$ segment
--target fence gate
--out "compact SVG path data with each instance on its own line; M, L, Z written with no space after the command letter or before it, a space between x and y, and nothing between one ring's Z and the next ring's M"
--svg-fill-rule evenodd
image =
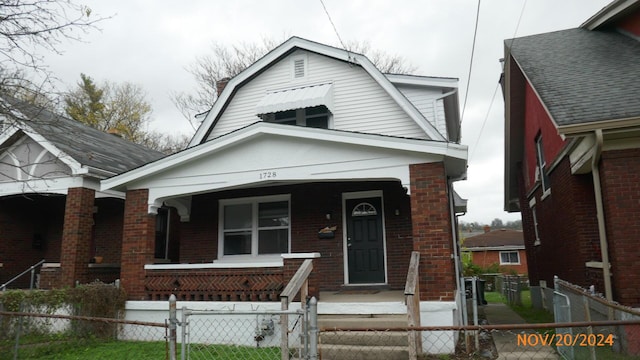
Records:
M180 356L181 360L194 359L247 359L266 360L307 359L309 352L308 309L290 310L272 310L256 309L239 311L234 309L218 310L195 310L182 307L182 320L179 324L182 329L182 342ZM281 333L282 323L287 323L287 336L283 337ZM287 353L283 354L281 349L288 349ZM281 345L286 341L285 347Z

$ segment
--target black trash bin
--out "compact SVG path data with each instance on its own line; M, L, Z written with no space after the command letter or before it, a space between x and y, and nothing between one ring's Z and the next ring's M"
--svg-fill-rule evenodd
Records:
M489 303L485 299L485 286L486 280L481 279L477 278L476 281L476 287L477 305L486 305ZM471 278L465 278L465 288L467 299L472 299L472 284L473 282Z

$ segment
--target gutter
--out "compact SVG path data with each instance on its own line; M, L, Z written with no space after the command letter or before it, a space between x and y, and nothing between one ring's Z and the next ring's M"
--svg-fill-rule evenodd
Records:
M592 173L594 185L594 190L596 205L597 217L600 243L605 292L606 300L613 301L612 293L611 276L607 237L606 232L606 225L604 217L604 210L602 196L602 189L600 179L599 165L603 146L603 136L602 129L596 129L594 132L595 139L594 152L592 159Z
M468 323L467 314L467 302L465 288L462 279L463 274L462 274L460 266L460 258L458 250L459 242L459 238L457 230L457 217L455 210L453 188L453 181L460 180L459 178L453 179L449 178L447 181L448 188L449 208L451 222L453 249L453 257L457 290L459 292L460 298L461 311L457 312L459 324L466 326ZM454 297L454 302L455 300L457 297Z

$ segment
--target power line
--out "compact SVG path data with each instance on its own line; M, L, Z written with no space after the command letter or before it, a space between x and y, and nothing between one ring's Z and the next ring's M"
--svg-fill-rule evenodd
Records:
M325 12L330 22L339 41L344 49L346 50L347 48L342 40L332 19L325 5L323 0L320 0L320 1Z
M497 92L497 91L500 84L499 81L496 85L491 102L486 115L484 119L479 133L472 152L469 157L468 163L472 163L471 162L475 153L484 129L492 108ZM518 30L523 16L527 1L525 0L522 7L514 33L512 37L511 42L509 48L510 50ZM465 105L466 103L466 96L465 98ZM463 115L464 113L464 107L463 109Z
M461 118L460 123L464 120L464 115L465 113L468 96L472 71L475 48L479 20L480 6L482 1L478 0L478 3L475 24L474 33L472 46L470 62L469 67L467 84L466 85L465 96Z

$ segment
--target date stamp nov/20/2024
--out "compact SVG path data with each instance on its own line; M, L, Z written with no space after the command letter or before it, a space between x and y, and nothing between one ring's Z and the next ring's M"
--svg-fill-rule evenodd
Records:
M567 347L579 346L583 347L592 346L600 347L609 346L613 346L614 340L614 336L611 334L550 334L531 333L529 334L517 334L517 346L529 346L533 347L538 346L544 346Z

